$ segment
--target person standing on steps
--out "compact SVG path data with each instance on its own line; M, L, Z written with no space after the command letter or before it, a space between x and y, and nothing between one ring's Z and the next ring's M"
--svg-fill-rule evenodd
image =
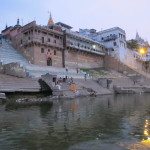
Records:
M84 76L85 82L87 79L87 73L85 73Z
M68 67L66 67L66 72L68 75Z
M76 70L78 75L79 69L77 68Z

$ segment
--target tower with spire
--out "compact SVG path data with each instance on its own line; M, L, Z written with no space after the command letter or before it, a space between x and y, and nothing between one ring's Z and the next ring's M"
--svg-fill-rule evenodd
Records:
M50 17L49 18L47 26L48 25L49 26L54 25L54 23L50 12Z
M140 37L137 31L136 34L135 40L138 40L136 41L140 40Z

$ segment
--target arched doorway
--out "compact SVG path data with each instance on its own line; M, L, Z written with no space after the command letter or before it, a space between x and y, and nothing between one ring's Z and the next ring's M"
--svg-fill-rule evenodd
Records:
M47 62L47 66L52 66L52 59L49 57L48 56Z

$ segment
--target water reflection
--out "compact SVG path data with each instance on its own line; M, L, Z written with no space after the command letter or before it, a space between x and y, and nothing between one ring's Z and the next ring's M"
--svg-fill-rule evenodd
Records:
M22 149L27 150L68 150L76 149L85 150L90 149L99 150L99 148L106 150L108 149L111 150L132 149L138 150L141 146L143 148L140 150L145 150L149 148L150 142L149 136L150 132L150 125L149 112L150 104L149 97L150 99L150 94L138 95L121 95L93 97L78 98L73 100L55 100L52 107L35 107L23 108L16 110L5 111L5 106L0 104L0 149L5 150L11 149L12 150Z

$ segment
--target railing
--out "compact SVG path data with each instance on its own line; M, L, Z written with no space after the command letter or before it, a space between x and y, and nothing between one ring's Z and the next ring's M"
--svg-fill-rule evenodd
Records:
M104 36L103 41L107 41L116 40L117 39L117 35L113 35L111 36L105 37Z
M73 45L69 44L71 45L66 45L69 47L76 48L76 49L88 52L97 54L101 55L105 55L105 53L101 51L96 50L92 50L81 47L80 47Z
M42 42L42 40L38 38L30 38L30 40L25 39L24 43L23 41L23 45L24 45L28 44L32 42L36 42L44 45L47 44L45 45L56 47L63 48L63 44L59 42L59 43L46 42Z

